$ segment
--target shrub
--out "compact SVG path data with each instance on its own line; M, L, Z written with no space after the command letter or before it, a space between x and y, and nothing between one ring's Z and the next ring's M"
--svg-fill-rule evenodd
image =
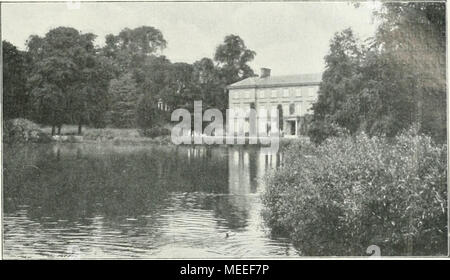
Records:
M350 134L348 130L339 126L339 125L333 122L327 121L311 121L311 119L307 129L307 133L313 143L320 144L326 139L330 137L337 137L346 136Z
M363 134L353 137L337 137L328 139L317 147L300 143L287 147L287 157L282 167L267 176L267 188L263 198L265 206L264 216L270 227L275 231L287 232L300 250L306 255L365 255L366 248L371 245L380 246L382 255L403 255L407 254L424 255L445 254L447 249L447 223L446 219L447 203L447 146L434 144L430 137L420 135L413 129L398 136L392 140L374 137L370 138Z
M172 134L170 133L172 132L168 129L163 127L151 127L153 128L144 129L140 129L139 131L140 135L147 137L154 138L160 136L164 136Z
M41 130L38 125L26 119L18 118L4 121L3 126L3 143L20 143L29 142L40 143L44 143L52 141L52 138Z

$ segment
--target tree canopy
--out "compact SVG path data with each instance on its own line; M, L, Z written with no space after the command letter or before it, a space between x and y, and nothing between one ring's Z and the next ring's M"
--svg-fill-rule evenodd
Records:
M30 36L27 45L32 64L28 84L33 100L33 105L38 116L39 122L59 126L65 123L76 123L81 124L88 121L92 111L97 111L99 104L94 102L99 100L105 81L110 77L105 77L104 64L98 59L94 45L95 35L90 33L84 34L73 28L67 27L59 27L49 31L44 37Z
M441 3L384 3L383 8L374 14L381 20L375 35L363 44L356 38L350 28L338 33L331 40L329 53L325 58L326 67L320 87L318 100L313 106L314 112L313 121L309 133L314 141L321 142L327 137L338 133L338 126L353 134L361 130L371 135L382 135L393 136L406 129L416 122L421 132L429 134L441 142L446 138L445 33L445 5Z
M4 119L9 119L28 116L29 112L28 102L29 98L26 87L27 73L27 68L28 66L26 53L18 50L14 45L6 41L2 41L3 67L3 115Z

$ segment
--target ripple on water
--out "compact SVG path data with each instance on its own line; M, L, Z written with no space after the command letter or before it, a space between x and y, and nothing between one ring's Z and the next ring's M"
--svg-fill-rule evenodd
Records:
M27 176L18 174L13 179L5 176L4 185L27 191L6 193L9 199L5 204L4 227L4 258L58 258L73 257L96 258L100 257L183 258L203 258L286 256L295 255L295 251L287 240L269 237L260 216L262 205L259 197L263 186L254 178L262 176L267 168L267 159L260 157L257 151L241 149L212 149L207 153L198 152L202 148L196 148L194 152L187 148L169 149L162 147L108 147L79 145L63 146L46 149L32 149L20 155L25 162L39 165L40 171L39 176ZM19 160L17 154L6 156L4 160L15 163ZM78 179L67 184L67 177ZM12 201L20 206L12 205Z

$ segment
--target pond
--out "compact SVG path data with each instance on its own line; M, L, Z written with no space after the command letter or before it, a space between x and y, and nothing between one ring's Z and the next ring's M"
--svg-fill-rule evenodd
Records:
M121 146L94 144L53 144L49 145L4 146L3 156L4 210L4 243L3 252L5 258L211 258L277 257L297 256L298 252L286 238L271 236L261 217L262 205L260 197L265 188L262 178L266 172L280 164L283 156L263 154L258 148L229 147Z

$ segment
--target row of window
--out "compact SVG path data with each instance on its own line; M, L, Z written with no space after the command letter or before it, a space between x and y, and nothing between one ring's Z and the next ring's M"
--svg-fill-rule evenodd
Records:
M257 90L258 98L267 98L288 97L315 97L317 93L318 87L298 87L294 88L290 87L292 88L262 89ZM239 91L233 91L231 96L233 99L237 99L242 98L247 99L253 97L252 92L253 90L243 90Z
M291 115L307 113L311 109L313 101L308 101L306 102L298 102L287 104L286 103L282 104L265 103L261 103L255 108L258 110L264 110L269 111L273 109L277 109L281 105L282 110L284 115ZM236 104L232 104L232 108L235 109L248 110L251 106L248 104L242 104L234 103Z

